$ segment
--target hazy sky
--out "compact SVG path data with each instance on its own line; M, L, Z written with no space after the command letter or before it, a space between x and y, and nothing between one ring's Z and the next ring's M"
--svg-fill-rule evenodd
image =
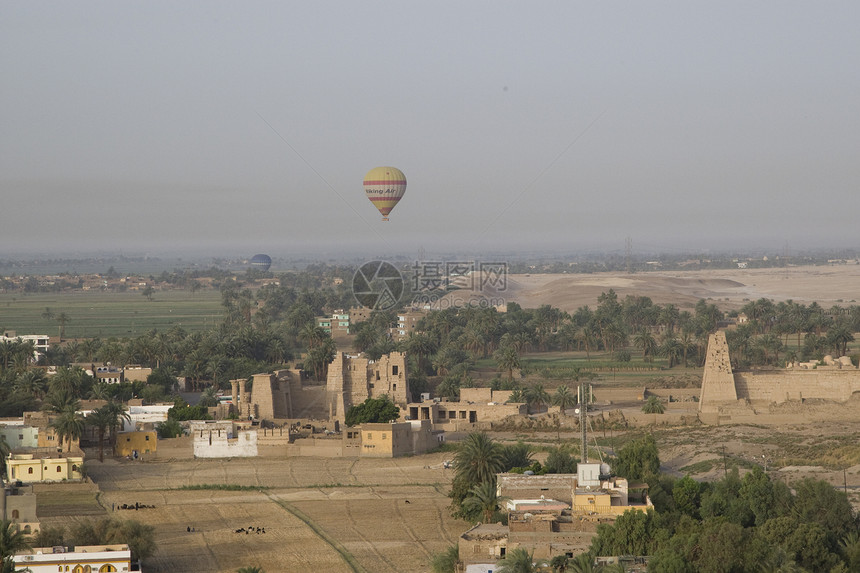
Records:
M116 2L40 2L4 0L0 5L0 257L22 250L62 251L94 249L145 252L221 249L278 255L322 248L380 252L443 248L531 250L551 246L572 250L600 247L623 250L628 235L636 251L739 247L860 247L860 2L841 2L506 2L486 1ZM363 175L374 165L397 165L409 179L407 193L385 224L363 193Z

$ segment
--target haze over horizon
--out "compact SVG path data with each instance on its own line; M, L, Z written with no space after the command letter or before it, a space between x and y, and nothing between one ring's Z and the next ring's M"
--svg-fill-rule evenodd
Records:
M860 206L860 74L860 36L855 31L860 5L847 1L818 4L803 2L509 3L286 2L4 3L0 26L0 165L2 257L19 252L197 252L205 250L254 253L397 252L468 250L555 251L622 250L629 235L637 252L684 252L690 250L860 248L856 219ZM364 174L376 165L397 165L409 179L406 195L384 224L361 188Z

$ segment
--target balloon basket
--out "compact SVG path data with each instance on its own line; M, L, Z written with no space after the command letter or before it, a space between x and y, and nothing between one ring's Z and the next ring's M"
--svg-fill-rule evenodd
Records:
M389 218L387 217L382 217L382 221L389 221Z

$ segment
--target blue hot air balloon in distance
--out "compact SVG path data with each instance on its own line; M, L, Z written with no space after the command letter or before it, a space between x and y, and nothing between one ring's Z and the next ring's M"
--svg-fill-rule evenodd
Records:
M251 258L250 263L253 268L258 269L262 271L268 271L271 265L272 261L271 257L265 254L256 254Z

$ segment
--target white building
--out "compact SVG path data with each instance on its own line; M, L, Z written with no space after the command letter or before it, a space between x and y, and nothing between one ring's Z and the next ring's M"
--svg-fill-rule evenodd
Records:
M93 573L126 572L131 570L131 553L128 545L77 546L72 548L59 547L34 548L27 552L14 555L13 560L17 571L27 569L33 573L56 573L60 571L72 573Z
M258 456L257 435L256 430L242 430L235 427L232 421L193 421L191 425L193 440L193 450L195 458L220 458L243 457L254 457Z
M175 405L171 404L151 404L149 405L130 405L128 411L129 419L123 422L123 431L128 432L143 429L145 424L156 424L166 422L168 418L168 411Z
M0 343L16 342L32 342L34 346L34 361L38 362L39 358L47 352L50 344L48 335L19 335L13 330L3 331L3 333L0 337Z

